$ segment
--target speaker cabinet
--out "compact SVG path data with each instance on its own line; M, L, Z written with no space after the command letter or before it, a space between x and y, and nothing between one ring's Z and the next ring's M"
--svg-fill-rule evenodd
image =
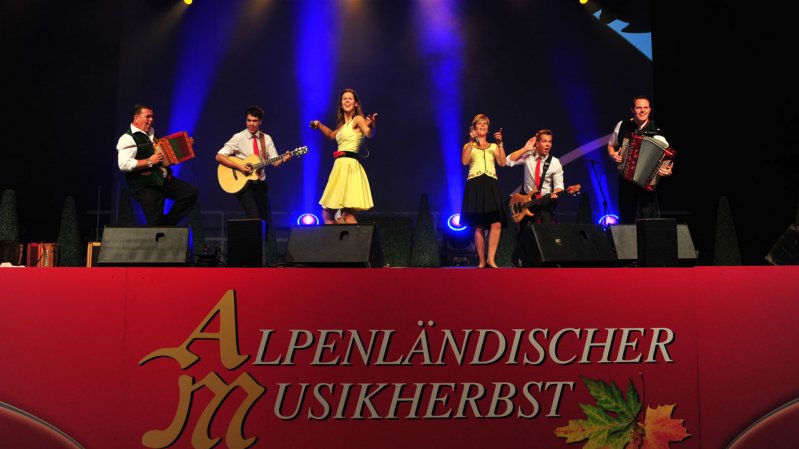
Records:
M237 219L233 220L228 220L227 237L227 245L228 251L227 266L232 267L262 267L266 265L266 259L267 253L266 246L266 222L261 219Z
M613 225L608 228L613 244L616 255L621 264L630 264L638 262L638 241L636 225ZM695 265L697 259L697 255L688 226L685 224L676 224L678 266L691 266Z
M799 265L799 229L796 225L791 224L765 257L768 262L775 265Z
M333 225L298 227L292 228L285 258L287 263L318 267L351 267L380 268L384 266L384 257L379 241L375 224L355 224L339 225Z
M116 227L106 226L104 230L97 262L99 266L184 266L188 264L190 227Z
M676 219L651 218L653 219L640 219L636 221L638 260L639 266L644 267L677 267L677 254Z
M614 265L616 260L609 241L599 225L585 224L567 224L529 224L523 225L518 242L518 253L522 267L587 267L610 266Z

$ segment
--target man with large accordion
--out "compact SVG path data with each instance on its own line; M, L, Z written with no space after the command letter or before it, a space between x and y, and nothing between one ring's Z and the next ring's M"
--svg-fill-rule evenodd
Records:
M671 175L676 151L670 148L661 131L650 118L651 110L650 99L642 96L634 98L631 109L633 114L632 118L618 122L608 143L608 153L612 160L617 163L617 170L621 178L619 185L619 207L620 223L634 223L637 211L641 218L657 218L659 212L655 189L660 178Z

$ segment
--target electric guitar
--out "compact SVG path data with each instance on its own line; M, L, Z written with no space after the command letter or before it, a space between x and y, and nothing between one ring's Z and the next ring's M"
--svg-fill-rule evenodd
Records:
M537 190L525 195L518 193L512 195L509 203L511 216L514 222L518 223L526 216L532 216L536 215L529 209L532 207L541 204L552 195L552 193L546 194L539 198L533 198L539 192ZM565 191L555 192L559 195L565 193L574 196L580 194L581 184L577 184L568 187Z
M236 161L253 168L252 172L247 175L234 168L232 168L219 164L217 172L219 184L225 192L233 194L240 192L250 181L257 181L259 178L257 171L282 159L285 155L279 155L272 158L261 160L257 155L251 155L242 160L238 159L233 156L228 156L229 159L236 159ZM303 146L287 152L293 157L297 157L308 152L307 146Z

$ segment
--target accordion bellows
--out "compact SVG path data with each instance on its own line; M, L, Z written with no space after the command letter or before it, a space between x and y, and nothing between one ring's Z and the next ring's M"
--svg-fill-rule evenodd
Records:
M163 166L175 165L195 157L189 135L184 131L159 138L154 145L156 151L161 152L164 156Z
M622 162L618 164L617 169L619 174L622 178L635 184L648 191L654 191L658 181L661 177L658 173L658 169L666 164L671 164L677 152L669 146L664 140L635 134L630 134L624 138L620 151Z

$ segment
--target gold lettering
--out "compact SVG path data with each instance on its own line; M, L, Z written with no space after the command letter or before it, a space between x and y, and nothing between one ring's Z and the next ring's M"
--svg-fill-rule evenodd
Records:
M220 358L223 366L231 371L244 363L250 356L239 354L237 327L235 290L228 290L216 305L182 345L172 348L161 348L151 353L138 363L142 365L153 359L160 357L167 357L177 361L181 368L185 370L201 359L194 353L187 348L196 340L215 340L219 341ZM219 318L219 332L208 332L204 331L210 323L218 314Z
M161 449L170 446L179 438L185 427L188 419L194 393L202 388L208 388L214 395L199 417L192 435L191 445L195 449L210 449L219 443L220 438L211 438L210 433L211 423L215 415L224 401L236 387L241 388L247 395L237 409L228 425L225 439L227 447L233 449L244 449L253 445L257 441L256 437L245 439L243 435L244 421L255 402L265 393L266 389L255 381L248 373L244 373L229 385L215 372L210 372L200 383L194 383L194 379L187 375L181 375L178 381L180 395L176 413L170 425L165 430L151 430L142 435L142 445L155 449Z

